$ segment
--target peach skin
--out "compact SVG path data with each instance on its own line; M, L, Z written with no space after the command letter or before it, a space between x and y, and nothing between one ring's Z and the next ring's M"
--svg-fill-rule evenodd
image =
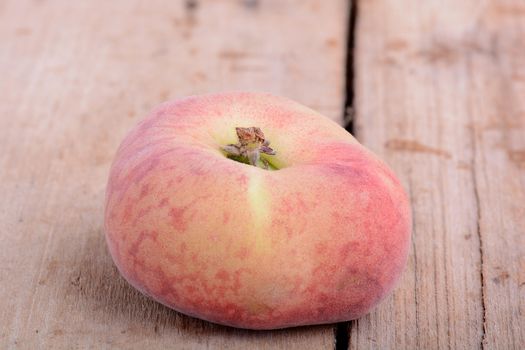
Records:
M392 290L406 263L411 231L410 209L406 194L393 172L380 160L356 141L346 130L312 110L287 99L267 94L235 92L191 97L163 104L131 131L121 144L111 168L106 194L105 231L110 252L120 272L130 284L157 301L182 313L220 324L249 329L272 329L304 325L330 323L355 319L367 313Z

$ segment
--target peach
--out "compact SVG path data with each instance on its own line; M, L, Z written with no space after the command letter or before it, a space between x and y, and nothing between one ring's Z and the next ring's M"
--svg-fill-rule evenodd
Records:
M330 323L354 319L367 313L392 290L406 263L411 227L409 204L401 185L391 170L340 126L310 109L284 98L258 93L224 93L192 97L163 104L129 133L119 148L111 169L106 194L105 229L109 250L120 272L131 285L157 301L182 313L220 324L251 329L271 329L312 324ZM249 143L238 139L241 130L247 130ZM251 159L256 166L233 160L232 152L246 162ZM240 152L242 146L249 155Z

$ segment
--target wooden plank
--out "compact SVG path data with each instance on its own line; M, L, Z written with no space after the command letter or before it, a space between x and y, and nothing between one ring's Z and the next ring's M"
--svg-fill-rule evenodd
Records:
M414 216L413 244L408 269L401 284L392 297L370 315L351 324L350 343L352 349L410 349L414 348L431 349L523 349L525 345L525 108L525 7L522 1L457 1L423 2L414 0L359 1L356 52L356 134L363 143L381 155L400 175L411 197Z
M320 0L290 1L145 1L133 0L105 1L27 1L9 0L0 2L0 191L0 311L0 348L48 349L77 348L198 348L317 349L334 347L333 325L269 332L240 331L213 325L180 315L141 296L120 278L107 252L102 231L104 190L110 162L124 133L159 102L184 95L225 90L262 90L288 96L321 111L335 120L340 121L344 102L344 67L347 3L342 0L326 2Z

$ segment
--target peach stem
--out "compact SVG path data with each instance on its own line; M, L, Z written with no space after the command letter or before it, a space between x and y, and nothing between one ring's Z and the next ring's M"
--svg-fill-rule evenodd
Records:
M262 131L259 127L236 127L236 132L239 142L236 144L232 144L222 147L222 150L227 153L228 158L268 170L270 164L267 159L261 157L262 153L269 155L274 155L277 153L268 145L270 144L269 140L265 139L264 133Z

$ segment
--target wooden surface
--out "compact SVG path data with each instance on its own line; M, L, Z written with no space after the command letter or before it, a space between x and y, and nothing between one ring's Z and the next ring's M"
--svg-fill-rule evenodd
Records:
M413 244L407 272L393 297L369 316L352 323L350 341L351 349L448 349L525 349L525 3L521 1L484 1L474 0L452 1L387 0L381 1L359 1L355 53L356 133L359 139L394 167L408 190L413 205L414 225Z
M0 263L0 349L155 348L198 349L331 349L335 342L333 325L267 332L233 330L182 316L141 296L120 278L106 249L102 231L103 196L109 165L117 146L127 130L160 101L190 94L236 89L264 90L291 97L341 122L345 92L345 54L349 4L345 1L210 0L192 1L34 1L0 0ZM355 135L395 169L409 193L413 205L414 233L408 267L396 291L369 315L350 323L349 344L350 349L525 349L525 4L517 0L473 1L359 0L354 52Z
M335 120L340 120L344 102L345 35L348 9L345 1L225 1L73 1L63 0L29 1L0 1L0 279L0 349L72 349L77 348L194 349L205 348L228 349L276 349L332 348L334 341L333 325L269 332L247 332L216 326L180 315L143 297L120 278L108 254L102 232L104 190L110 162L126 131L156 105L165 100L190 94L237 89L256 89L288 96L321 111Z

